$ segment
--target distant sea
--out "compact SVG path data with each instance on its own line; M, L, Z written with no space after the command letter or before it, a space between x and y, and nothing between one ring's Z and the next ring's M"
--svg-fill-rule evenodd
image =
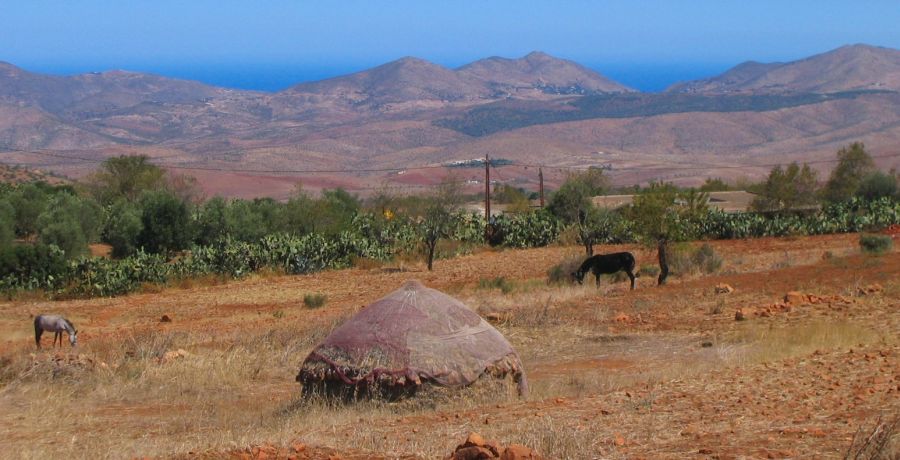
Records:
M123 70L152 73L174 78L195 80L216 86L273 92L284 89L299 83L324 79L343 75L367 69L382 63L369 63L321 65L299 64L143 64L121 66ZM584 65L616 81L644 92L658 92L677 82L711 77L723 72L735 64L685 63L664 64L650 63L611 63L595 64L585 63ZM111 70L117 68L73 64L61 66L49 64L27 65L23 65L28 71L61 75L69 75L97 71Z

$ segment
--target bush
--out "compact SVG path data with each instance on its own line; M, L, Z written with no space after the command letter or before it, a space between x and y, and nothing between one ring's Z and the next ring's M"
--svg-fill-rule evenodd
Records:
M708 244L705 243L696 249L692 251L689 246L685 244L676 245L669 248L667 255L669 264L674 274L683 276L698 272L705 274L710 274L719 270L723 262L722 258L716 254L714 249Z
M642 276L655 277L659 274L660 270L657 265L644 265L640 267L640 268L637 274L638 276Z
M313 294L305 294L303 301L304 305L308 308L313 309L322 307L326 302L327 298L326 294L317 293Z
M579 269L584 260L584 258L580 256L571 256L568 257L558 264L550 268L547 273L548 279L548 283L553 284L572 284L574 281L571 275L574 272Z
M53 290L64 281L67 266L64 253L57 246L38 244L15 244L0 248L0 291L29 290Z
M112 253L113 257L120 258L129 256L137 252L137 240L143 228L140 211L126 200L122 199L112 205L109 210L103 232L103 240L112 246Z
M882 254L891 250L893 241L890 236L884 235L865 234L860 236L859 245L863 252L871 254Z
M142 196L141 203L142 212L141 221L143 227L138 237L138 244L146 251L156 254L166 254L186 248L191 240L191 226L190 215L186 204L168 192L147 192Z
M721 268L723 261L722 257L716 254L715 250L707 243L705 243L693 253L692 257L694 265L704 274L711 274L718 271Z
M503 294L508 294L515 289L515 285L504 277L497 277L492 279L484 278L480 278L478 285L479 289L500 289Z

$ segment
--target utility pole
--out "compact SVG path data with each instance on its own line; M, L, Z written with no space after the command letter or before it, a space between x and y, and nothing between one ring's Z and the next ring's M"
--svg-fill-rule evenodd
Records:
M491 227L490 194L490 163L488 153L485 156L485 215L486 222L485 235L485 239L488 243L490 241Z
M544 183L543 179L542 168L539 168L539 187L540 203L540 207L543 208L544 206Z

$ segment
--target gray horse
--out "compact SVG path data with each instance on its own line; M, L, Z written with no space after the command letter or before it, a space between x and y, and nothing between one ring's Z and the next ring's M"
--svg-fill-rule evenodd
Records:
M63 331L67 332L70 344L74 347L77 343L77 332L71 322L61 316L55 315L38 315L34 321L36 348L41 349L40 339L44 331L50 331L55 332L53 344L55 347L58 337L60 348L62 345L62 335Z

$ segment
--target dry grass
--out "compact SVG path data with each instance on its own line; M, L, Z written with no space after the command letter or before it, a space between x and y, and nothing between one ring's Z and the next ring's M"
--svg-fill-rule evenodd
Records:
M636 455L629 448L650 457L678 457L697 454L697 441L679 434L687 419L704 421L708 414L672 410L672 403L723 387L722 379L740 370L765 378L767 370L758 366L824 351L897 344L899 283L886 283L882 294L856 298L851 314L815 310L792 316L737 322L727 317L733 306L769 302L772 295L749 286L770 286L773 278L766 268L785 253L782 245L751 255L716 247L726 266L739 267L743 282L728 300L710 294L714 281L698 277L655 289L652 279L639 279L638 291L629 292L626 285L547 285L545 270L574 248L488 253L439 263L435 273L417 272L481 313L501 312L503 320L496 325L519 352L529 377L531 392L526 400L517 400L507 382L481 380L466 391L433 390L417 398L399 402L369 401L351 405L299 399L299 386L293 381L302 359L338 323L409 275L369 270L324 273L307 277L264 277L221 286L202 286L189 291L172 290L126 298L64 303L67 313L83 315L84 330L98 334L81 340L76 354L40 352L32 357L30 348L12 347L0 353L0 438L22 458L163 456L181 452L216 452L263 443L285 445L297 439L308 444L437 458L445 456L472 430L503 443L524 443L552 458L622 458ZM313 310L303 308L297 293L318 291L328 295L328 306ZM832 293L852 294L870 280L842 274L841 283L831 287ZM0 310L18 318L47 304L0 304ZM822 245L810 243L808 250L791 252L793 261L821 260ZM479 279L501 277L510 288L478 288ZM767 421L743 412L740 420L756 430ZM106 318L107 312L117 313L102 330L86 318ZM646 318L646 322L618 322L619 313ZM791 288L817 286L813 281L788 279ZM895 266L888 254L879 267L861 268L876 271ZM162 311L176 319L166 326L156 323ZM527 263L500 265L500 261L527 256ZM856 242L851 240L830 250L837 255ZM628 442L624 448L613 443L619 432ZM188 352L183 358L166 355L179 348ZM746 450L737 453L757 457L758 452ZM217 307L188 308L190 303ZM485 268L470 268L482 260ZM25 344L27 336L14 336Z

